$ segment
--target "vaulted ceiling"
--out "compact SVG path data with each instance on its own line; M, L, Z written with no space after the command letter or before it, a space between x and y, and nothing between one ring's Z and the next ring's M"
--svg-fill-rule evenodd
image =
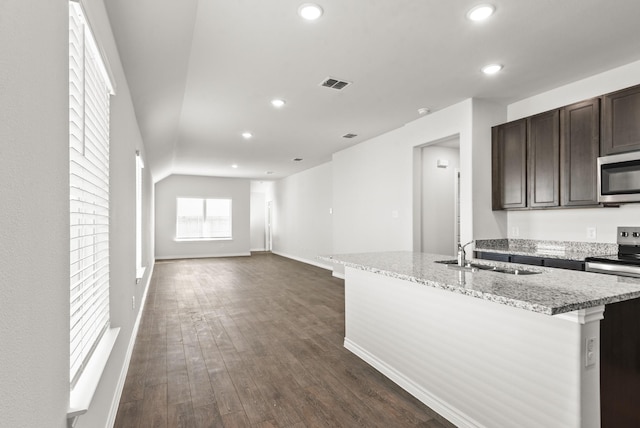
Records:
M297 11L303 0L105 0L147 152L147 162L156 181L174 173L261 179L280 178L330 160L333 153L415 120L421 107L436 111L470 97L488 98L504 104L640 59L640 0L490 0L497 12L485 22L477 23L466 19L466 12L479 2L471 0L318 0L325 14L313 23L299 18ZM341 91L320 86L327 76L353 82ZM488 63L503 63L504 69L494 76L486 76L479 70ZM279 110L269 102L276 97L287 101ZM248 130L254 137L245 140L241 134ZM347 133L358 134L353 139L342 138Z

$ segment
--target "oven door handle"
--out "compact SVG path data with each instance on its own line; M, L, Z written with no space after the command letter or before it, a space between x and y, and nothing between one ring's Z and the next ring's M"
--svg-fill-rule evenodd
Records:
M640 268L636 266L630 266L618 264L612 264L596 262L586 262L585 270L591 272L614 274L628 276L640 277Z

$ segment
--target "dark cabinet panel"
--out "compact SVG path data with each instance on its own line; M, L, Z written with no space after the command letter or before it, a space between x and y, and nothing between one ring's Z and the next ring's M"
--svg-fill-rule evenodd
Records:
M559 167L560 127L559 110L547 112L527 118L528 124L527 140L528 150L527 154L528 160L528 206L534 208L559 206L560 199L559 194Z
M609 94L603 96L602 113L602 131L601 154L606 155L627 152L636 150L640 150L640 85L629 88Z
M513 208L523 208L527 207L526 192L526 158L527 154L526 133L526 119L523 119L497 126L492 128L492 206L494 210Z
M583 261L560 259L545 258L543 264L546 267L558 268L572 270L585 271L585 262Z
M601 341L600 356L601 427L627 428L635 428L640 427L640 411L638 410L640 383L640 298L606 305L604 318L600 324Z
M541 257L536 256L516 255L512 255L511 258L511 262L514 263L541 266L543 265L544 259Z
M560 182L561 206L580 206L597 205L597 161L600 151L600 98L589 100L570 105L561 109L561 148L560 153L561 159Z
M474 256L474 258L489 260L507 262L511 262L510 257L512 257L508 254L479 251L475 251Z
M585 267L585 261L552 258L548 258L543 256L534 256L500 253L496 253L489 251L476 250L474 253L474 258L481 259L498 261L515 263L548 267L572 270L584 271Z

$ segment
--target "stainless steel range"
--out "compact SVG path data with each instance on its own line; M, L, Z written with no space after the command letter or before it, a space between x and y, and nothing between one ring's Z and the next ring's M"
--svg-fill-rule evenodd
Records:
M640 227L618 227L617 241L618 245L618 254L616 255L589 257L585 258L585 269L586 271L633 277L640 277Z

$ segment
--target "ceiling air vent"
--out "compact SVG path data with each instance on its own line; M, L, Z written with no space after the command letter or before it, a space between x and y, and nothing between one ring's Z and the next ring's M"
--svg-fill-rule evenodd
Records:
M351 82L341 80L329 77L324 80L320 85L324 87L332 88L333 89L340 90L344 89L347 85L351 84Z
M341 137L346 138L350 139L353 138L357 136L357 134L349 133L346 134Z

